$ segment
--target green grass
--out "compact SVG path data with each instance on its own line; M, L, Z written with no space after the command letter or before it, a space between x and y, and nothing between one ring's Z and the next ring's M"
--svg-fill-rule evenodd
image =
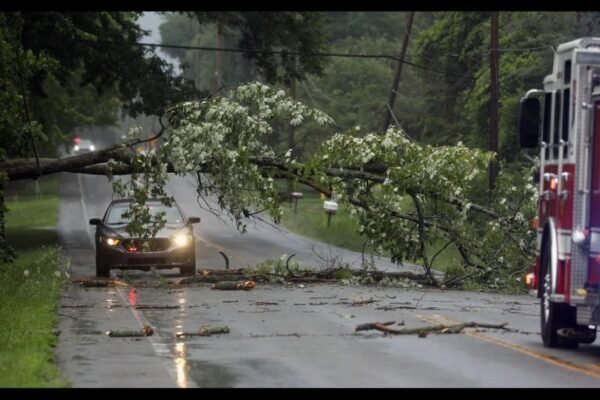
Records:
M318 198L305 197L305 198L298 200L297 210L297 214L294 213L294 204L285 203L284 208L284 216L281 223L292 232L320 241L337 246L347 248L356 251L362 251L365 240L358 232L359 225L350 218L347 211L340 206L336 215L332 215L329 226L328 227L327 217L323 208L323 201Z
M283 203L284 214L281 224L294 233L329 244L361 252L366 238L358 233L359 225L352 220L347 210L341 204L336 215L332 216L329 227L327 223L327 216L324 211L323 204L318 192L307 186L301 185L296 190L303 193L303 198L297 201L297 211L294 213L294 203ZM436 257L433 268L440 271L444 271L453 266L460 265L462 261L460 255L454 246L450 245ZM427 246L427 253L430 263L433 256L446 244L440 241ZM287 185L284 180L278 182L282 191L287 191ZM407 209L409 212L412 205L407 197ZM420 264L422 260L407 260L405 261ZM371 251L368 245L364 251Z
M65 267L65 261L60 250L56 245L57 235L53 228L56 224L58 210L57 179L48 179L39 187L43 188L42 195L38 197L32 188L22 184L17 190L14 186L8 188L6 201L9 209L6 222L6 234L8 242L16 249L18 256L13 264L0 265L0 387L65 387L69 384L61 378L59 369L55 364L54 349L58 341L54 332L58 322L56 312L62 286L67 276L59 271Z

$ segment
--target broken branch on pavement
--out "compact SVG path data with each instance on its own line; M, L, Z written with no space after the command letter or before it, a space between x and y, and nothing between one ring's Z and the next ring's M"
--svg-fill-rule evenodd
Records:
M421 337L425 337L428 333L443 334L454 334L461 333L466 328L480 328L493 329L512 330L506 327L509 323L493 324L471 322L452 324L445 324L433 325L415 328L408 328L396 329L388 327L396 321L390 321L388 322L379 322L360 324L355 328L355 332L369 330L377 330L386 334L401 335L418 335Z

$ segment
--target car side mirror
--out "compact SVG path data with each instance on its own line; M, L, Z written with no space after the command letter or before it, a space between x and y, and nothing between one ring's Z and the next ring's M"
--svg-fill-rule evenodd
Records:
M200 217L190 217L187 219L187 223L189 224L193 224L198 223L201 221Z
M97 218L92 218L89 220L89 224L92 225L100 225L102 224L101 219Z

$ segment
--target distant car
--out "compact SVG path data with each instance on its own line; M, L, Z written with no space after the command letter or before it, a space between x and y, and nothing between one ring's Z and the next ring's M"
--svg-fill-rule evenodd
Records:
M123 216L132 200L113 200L108 207L103 218L91 218L89 223L96 226L95 240L96 246L96 277L108 277L111 269L129 269L150 270L150 268L162 269L179 268L182 275L195 275L196 271L195 252L195 245L196 241L191 224L201 222L199 217L186 217L175 202L171 207L165 206L158 199L148 200L146 204L153 216L160 212L165 212L166 224L164 228L160 230L154 238L149 239L145 247L141 240L132 240L126 230L129 220Z
M77 144L73 147L73 152L74 154L78 154L95 151L97 149L96 148L92 141L88 139L80 139Z

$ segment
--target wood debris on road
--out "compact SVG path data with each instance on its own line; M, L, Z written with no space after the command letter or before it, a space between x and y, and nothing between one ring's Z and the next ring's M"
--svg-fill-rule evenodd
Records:
M110 330L106 332L106 335L110 337L137 337L152 336L154 332L151 326L147 325L143 325L145 326L140 330Z
M92 308L96 305L92 304L65 304L60 306L62 307L60 308Z
M213 285L213 289L226 290L251 290L256 286L255 282L251 280L238 282L232 281L227 281L217 282Z
M89 287L130 287L127 283L115 278L104 279L102 278L98 278L82 277L84 278L79 278L72 280L73 283L77 283L82 286Z
M138 309L177 309L181 307L182 306L176 305L152 305L150 304L146 305L142 304L138 304L138 305L133 306L133 308Z
M352 303L350 303L354 306L359 306L373 303L382 301L380 300L375 300L371 297L372 298L366 299L362 298L352 299Z
M448 325L442 324L438 325L434 325L416 328L407 328L399 329L389 328L388 326L393 324L396 321L390 321L388 322L378 322L362 324L358 325L355 329L355 332L367 330L377 330L387 334L402 335L417 335L420 337L426 337L429 333L442 334L454 334L461 333L466 328L482 328L495 329L510 330L505 327L509 324L506 322L500 324L491 324L472 322L460 323Z
M177 332L176 335L177 337L198 336L209 336L217 334L223 334L230 333L229 326L206 326L200 328L198 332Z

